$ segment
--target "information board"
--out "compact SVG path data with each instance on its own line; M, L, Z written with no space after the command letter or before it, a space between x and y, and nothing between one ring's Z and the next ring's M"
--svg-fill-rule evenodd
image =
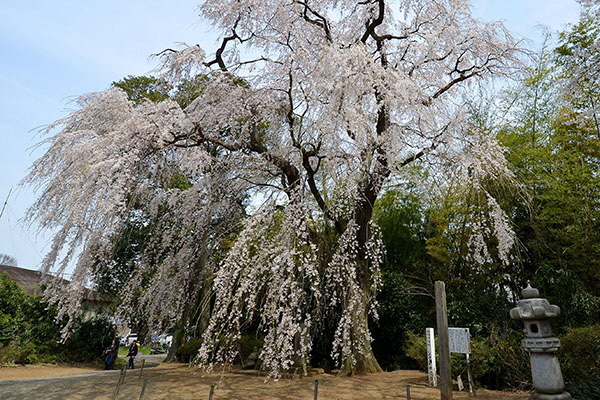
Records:
M448 327L449 339L449 348L451 353L471 354L471 353L469 328L458 328Z

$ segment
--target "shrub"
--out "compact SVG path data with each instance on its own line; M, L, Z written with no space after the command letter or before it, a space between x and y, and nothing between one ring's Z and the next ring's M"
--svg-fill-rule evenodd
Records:
M571 395L573 399L580 400L600 400L600 378L595 380L581 383L567 385L566 389Z
M415 360L417 364L421 370L427 371L428 365L427 358L427 354L426 339L424 334L420 335L413 332L407 332L407 339L405 343L405 351L407 356Z
M528 358L521 347L517 335L510 331L504 333L500 335L492 330L491 336L485 338L477 337L471 337L471 343L470 368L472 376L476 383L491 389L522 388L527 386L529 374ZM425 336L409 332L407 338L405 349L407 356L413 358L422 370L427 370L427 353ZM466 371L466 356L461 354L451 354L451 365L453 378ZM436 350L436 359L439 360L439 355ZM436 349L438 348L436 340Z
M112 324L104 317L97 317L91 320L79 321L75 330L64 345L59 343L61 326L55 321L56 309L49 306L42 298L29 296L15 283L10 280L6 274L0 274L0 363L14 363L24 364L44 362L71 361L94 361L103 355L103 351L110 343L115 333Z
M580 328L569 329L566 334L561 337L561 351L558 353L566 383L582 383L590 381L592 379L600 377L600 325L596 325Z
M184 362L191 362L198 352L202 344L202 339L192 339L187 342L181 345L176 352L176 356L179 361Z
M20 345L14 342L2 348L0 352L0 362L3 364L26 364L30 363L30 357L32 353L33 345L32 343L28 343L23 345Z
M67 341L62 349L67 360L80 362L93 361L104 356L104 351L115 337L116 333L112 324L105 317L96 317L96 318L79 323L76 329Z

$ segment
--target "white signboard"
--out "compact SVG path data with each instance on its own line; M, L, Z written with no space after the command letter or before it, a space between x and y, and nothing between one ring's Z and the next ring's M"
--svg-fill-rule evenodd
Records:
M433 387L437 387L437 373L436 368L435 347L435 343L434 328L426 328L426 344L427 350L428 372L428 377L429 385Z
M471 353L469 328L456 328L448 327L449 340L449 344L450 352L453 353L469 354Z

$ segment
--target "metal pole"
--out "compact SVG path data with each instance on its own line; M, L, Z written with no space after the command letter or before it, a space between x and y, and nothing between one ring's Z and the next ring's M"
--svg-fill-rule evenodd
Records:
M466 354L467 366L467 375L469 384L470 392L470 393L474 393L474 385L470 369L470 358L468 353Z
M319 383L318 379L314 381L314 400L317 400L318 398L318 389Z
M209 400L212 400L213 398L215 387L216 386L212 385L210 387Z
M448 328L445 283L441 281L435 281L436 314L439 342L440 364L440 386L441 400L452 400L452 385L451 372Z
M411 390L410 385L406 385L407 396L407 400L411 400Z
M144 381L140 395L139 400L142 400L148 381L147 379L144 379Z

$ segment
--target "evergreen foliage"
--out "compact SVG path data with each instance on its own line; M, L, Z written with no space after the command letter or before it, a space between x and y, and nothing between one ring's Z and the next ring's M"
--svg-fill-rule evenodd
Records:
M104 350L115 336L115 330L111 323L104 317L99 316L89 320L78 319L73 335L63 344L61 342L61 324L56 321L57 314L55 308L51 307L40 297L29 296L16 284L3 272L0 276L0 363L13 363L24 364L44 362L82 362L97 361L103 354Z

